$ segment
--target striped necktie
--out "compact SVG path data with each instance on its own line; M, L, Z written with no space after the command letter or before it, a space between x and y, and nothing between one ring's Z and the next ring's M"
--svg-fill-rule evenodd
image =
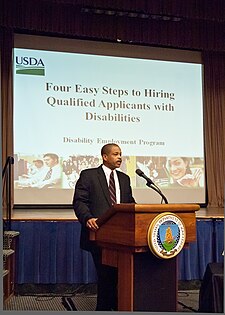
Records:
M47 173L44 179L42 180L44 181L50 179L52 174L52 167Z
M113 170L110 175L109 184L109 191L112 205L114 205L116 202L116 191L114 177Z

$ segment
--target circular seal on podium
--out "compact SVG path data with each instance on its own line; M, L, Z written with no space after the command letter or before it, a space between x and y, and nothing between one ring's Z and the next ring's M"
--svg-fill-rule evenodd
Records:
M147 235L148 241L148 245L152 253L159 258L165 259L169 259L175 257L182 249L185 243L186 236L186 232L185 225L180 217L173 213L168 212L164 212L156 216L152 221L149 226Z

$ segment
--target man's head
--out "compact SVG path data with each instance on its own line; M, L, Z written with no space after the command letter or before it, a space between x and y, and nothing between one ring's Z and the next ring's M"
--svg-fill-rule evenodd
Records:
M109 168L113 170L120 167L122 160L121 156L122 156L121 150L119 146L118 145L113 143L109 143L109 144L104 145L101 150L102 160L103 158L103 164Z
M57 155L53 153L46 153L43 158L45 163L48 167L52 167L58 164L59 160L59 159L58 155Z

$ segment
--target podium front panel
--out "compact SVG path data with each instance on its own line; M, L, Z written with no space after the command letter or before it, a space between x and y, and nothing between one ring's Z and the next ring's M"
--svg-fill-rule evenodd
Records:
M168 260L160 259L156 257L150 252L138 254L134 254L134 286L133 290L134 298L134 311L168 312L169 311L176 312L177 308L177 262L176 257Z

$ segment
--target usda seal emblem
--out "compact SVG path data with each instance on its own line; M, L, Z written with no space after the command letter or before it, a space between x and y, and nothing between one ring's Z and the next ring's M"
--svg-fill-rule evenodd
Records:
M150 249L154 255L160 258L167 259L175 257L182 249L185 243L186 233L185 226L181 218L174 214L169 212L165 212L158 215L154 218L149 227L148 232L148 245Z

